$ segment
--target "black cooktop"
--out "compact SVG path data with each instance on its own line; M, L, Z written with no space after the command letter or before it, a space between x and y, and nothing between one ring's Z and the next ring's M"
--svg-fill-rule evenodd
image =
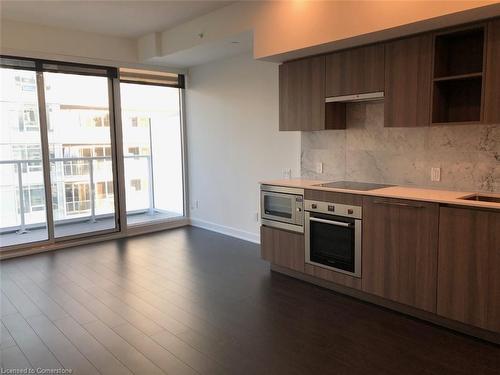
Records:
M366 191L393 186L393 185L380 184L374 183L369 183L349 181L336 181L334 182L322 183L314 186L344 189L353 190Z

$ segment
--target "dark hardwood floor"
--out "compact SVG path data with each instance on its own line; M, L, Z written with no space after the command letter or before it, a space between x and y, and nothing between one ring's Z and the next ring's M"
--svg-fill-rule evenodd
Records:
M269 264L259 259L259 249L257 245L200 229L187 227L165 232L14 259L1 262L1 367L6 368L71 368L76 374L316 374L500 374L500 347L462 335L269 271Z

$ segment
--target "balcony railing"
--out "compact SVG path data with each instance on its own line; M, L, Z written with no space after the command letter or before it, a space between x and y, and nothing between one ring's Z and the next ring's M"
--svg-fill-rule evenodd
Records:
M66 162L77 162L78 168L73 169L74 164L71 168L65 168L69 165L63 165L63 175L55 177L63 180L51 181L52 185L59 182L68 183L75 181L67 178L73 176L84 177L88 175L89 193L90 199L85 199L72 202L75 203L89 201L90 205L90 215L78 218L68 218L60 220L55 220L56 224L61 223L87 220L94 224L101 215L96 215L96 189L95 174L96 166L93 162L106 161L110 161L113 159L109 156L104 156L100 157L79 157L57 158L50 158L49 163ZM15 231L18 227L17 234L27 233L29 229L46 223L33 223L28 225L26 222L26 206L31 203L25 201L23 174L38 173L42 171L30 172L27 167L24 172L22 166L37 163L42 164L42 160L20 159L22 160L0 160L0 165L15 165L17 173L17 187L19 202L19 206L20 224L8 227L0 228L0 232L9 231ZM154 203L153 178L151 159L150 155L129 155L124 157L125 159L146 160L148 171L148 204L146 209L137 211L143 212L146 211L150 216L155 213ZM114 181L112 172L109 172L109 181ZM69 170L71 170L70 174L65 173ZM81 168L84 164L87 168ZM43 185L42 181L37 184ZM79 171L83 173L73 173Z

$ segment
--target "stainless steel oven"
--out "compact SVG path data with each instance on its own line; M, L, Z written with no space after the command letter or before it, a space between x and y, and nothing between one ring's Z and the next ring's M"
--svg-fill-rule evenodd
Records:
M311 264L321 267L360 278L361 276L361 242L362 220L362 207L317 201L305 200L305 262Z
M261 185L261 223L264 225L304 233L304 212L303 208L304 198L304 189L267 185Z

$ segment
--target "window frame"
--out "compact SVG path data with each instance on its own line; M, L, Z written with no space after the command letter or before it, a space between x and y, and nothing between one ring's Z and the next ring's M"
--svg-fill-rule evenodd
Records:
M13 56L0 54L0 67L13 69L34 71L37 75L34 84L38 99L38 111L40 131L42 138L42 158L45 192L45 208L47 216L47 223L48 239L24 244L0 247L0 259L55 249L124 237L189 225L186 141L185 106L185 79L183 74L178 74L177 85L127 80L122 82L158 86L177 87L179 91L182 177L183 205L183 216L168 220L142 224L131 227L126 226L126 210L121 108L120 95L120 83L119 68L115 67L81 63ZM43 72L53 72L84 75L93 75L104 76L108 78L109 118L102 117L102 127L110 127L111 145L104 148L104 155L113 159L113 181L105 181L106 195L115 194L115 215L116 225L114 230L101 231L90 234L54 238L54 214L52 206L59 207L64 203L64 209L66 204L64 193L64 202L53 200L53 186L50 176L50 164L49 159L51 151L48 145L47 133L51 127L47 113L50 109L45 102ZM24 111L22 120L24 128ZM138 118L138 126L142 122Z

